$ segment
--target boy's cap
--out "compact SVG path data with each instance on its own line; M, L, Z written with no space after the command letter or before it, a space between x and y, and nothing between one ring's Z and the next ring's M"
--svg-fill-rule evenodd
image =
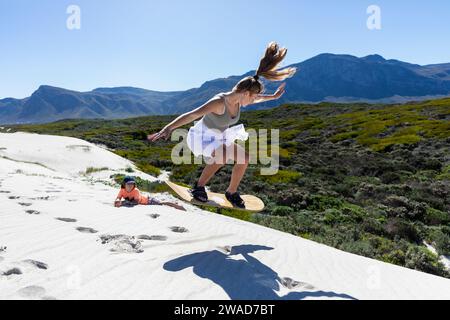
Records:
M123 183L124 184L132 183L136 184L136 182L134 178L129 176L128 176L124 178Z

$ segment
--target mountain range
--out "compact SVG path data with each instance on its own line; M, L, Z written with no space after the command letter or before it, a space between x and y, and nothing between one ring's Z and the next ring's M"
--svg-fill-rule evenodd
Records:
M324 53L297 64L289 65L298 69L297 73L286 81L286 92L279 100L252 105L247 109L261 109L270 108L283 103L300 102L308 102L313 103L325 101L342 102L376 102L391 103L425 99L450 95L450 63L427 65L418 65L392 59L388 60L379 55L371 55L360 58L350 55ZM161 92L132 87L98 88L88 92L80 92L44 85L40 86L31 96L23 99L8 98L0 100L0 124L31 123L43 123L72 118L100 118L109 119L153 115L179 114L194 109L209 100L214 94L230 90L243 77L254 74L254 70L246 73L208 81L199 87L183 91ZM268 93L273 93L280 83L268 82L263 80Z

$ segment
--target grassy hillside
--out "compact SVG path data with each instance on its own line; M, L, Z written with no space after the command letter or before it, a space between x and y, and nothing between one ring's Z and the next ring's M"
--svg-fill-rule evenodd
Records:
M272 176L260 176L259 165L251 165L242 182L240 192L260 196L268 206L263 214L251 215L228 211L221 212L310 239L350 252L442 276L450 276L438 259L424 247L423 241L433 244L440 254L450 255L450 98L432 101L398 105L337 104L324 103L317 105L286 104L269 110L244 112L241 119L247 129L280 129L281 165L279 174ZM170 159L172 142L159 142L152 144L146 141L147 134L157 131L175 117L169 116L154 116L131 119L106 121L100 120L72 120L40 125L28 125L8 127L12 130L71 136L105 145L116 153L133 161L144 171L157 175L160 169L172 170L172 180L190 184L200 175L203 165L173 165ZM231 172L231 165L218 172L210 184L212 191L225 191ZM152 185L150 190L162 190Z

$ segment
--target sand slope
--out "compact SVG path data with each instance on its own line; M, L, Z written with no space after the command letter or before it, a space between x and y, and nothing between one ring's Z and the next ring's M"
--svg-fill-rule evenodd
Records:
M20 133L0 134L0 274L0 299L435 299L450 299L450 280L347 253L317 243L264 227L204 211L186 204L187 212L160 206L141 206L133 208L113 208L112 203L118 190L109 177L115 173L125 173L126 168L135 168L132 163L90 143L72 138ZM159 199L181 202L166 193L154 195ZM109 169L83 175L89 167ZM132 173L152 181L157 179L142 173Z

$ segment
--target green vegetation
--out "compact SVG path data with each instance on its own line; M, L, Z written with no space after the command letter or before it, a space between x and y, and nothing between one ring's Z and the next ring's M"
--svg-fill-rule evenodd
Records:
M85 174L88 175L96 172L105 171L109 170L109 168L105 167L100 168L88 167L86 170Z
M241 118L247 129L280 129L280 166L278 174L271 176L260 175L261 165L250 165L240 187L240 192L257 195L266 203L266 211L252 215L242 211L205 208L210 211L249 221L287 232L350 252L446 277L450 276L436 256L424 247L423 241L432 244L440 254L450 255L450 134L450 98L431 101L398 105L342 104L322 103L317 105L287 104L272 109L243 112ZM22 131L71 136L104 145L117 154L133 161L139 169L153 175L158 175L162 169L172 171L172 180L190 186L200 175L204 165L174 165L171 160L171 151L176 142L160 141L151 144L146 139L147 134L158 131L175 116L160 116L119 120L71 120L42 125L10 126L11 131ZM222 192L226 189L233 166L224 166L209 183L213 191ZM151 192L169 191L166 185L137 179L139 188ZM116 176L118 182L124 176Z
M286 170L279 170L277 174L273 175L261 175L255 174L255 178L262 180L268 183L295 183L301 176L302 175L298 172Z

